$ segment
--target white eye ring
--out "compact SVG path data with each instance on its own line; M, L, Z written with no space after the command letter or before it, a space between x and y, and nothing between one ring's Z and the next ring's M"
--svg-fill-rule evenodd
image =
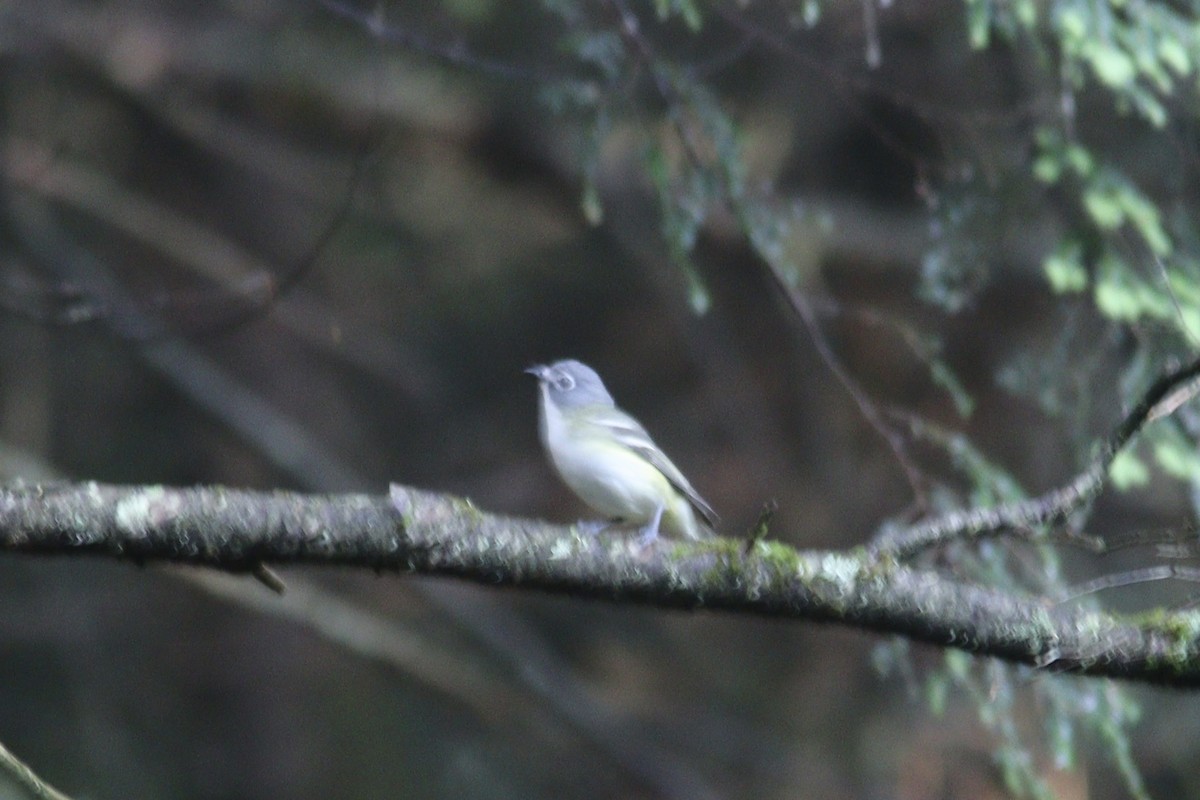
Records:
M554 382L556 389L562 392L566 392L575 388L576 382L572 376L566 373L560 373L556 378Z

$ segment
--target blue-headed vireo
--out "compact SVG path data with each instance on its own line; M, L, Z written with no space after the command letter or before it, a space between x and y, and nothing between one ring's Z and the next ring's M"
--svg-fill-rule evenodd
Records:
M537 377L540 385L539 424L541 441L561 478L588 506L613 521L642 525L642 544L654 541L660 529L694 540L711 536L718 516L634 418L619 409L595 371L577 360L563 360L550 365L538 365L525 371Z

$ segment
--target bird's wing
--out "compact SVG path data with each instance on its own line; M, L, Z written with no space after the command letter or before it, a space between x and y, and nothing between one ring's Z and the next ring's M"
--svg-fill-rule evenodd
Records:
M615 407L592 417L594 423L605 428L615 440L647 460L664 475L672 486L684 495L709 526L715 528L720 518L712 508L697 492L678 468L670 460L660 448L656 446L643 426L630 416Z

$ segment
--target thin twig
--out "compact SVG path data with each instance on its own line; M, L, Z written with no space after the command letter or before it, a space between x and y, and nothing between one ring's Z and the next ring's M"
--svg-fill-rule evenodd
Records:
M538 67L515 64L480 56L470 51L462 40L445 43L436 43L430 38L414 31L385 23L378 4L370 10L362 10L337 0L320 0L321 5L335 15L355 22L381 41L430 57L451 66L459 67L483 74L510 80L549 82L558 79L550 70Z
M1195 332L1188 326L1187 319L1177 295L1171 284L1169 272L1161 256L1156 253L1152 253L1156 265L1162 279L1163 287L1172 302L1179 325L1188 340L1193 347L1200 343L1200 339Z
M743 555L749 555L756 545L767 538L770 521L778 510L778 501L773 498L764 503L757 521L746 540Z
M742 33L750 36L770 50L814 74L821 85L836 89L848 102L851 94L885 96L932 125L965 123L1019 126L1040 115L1048 101L1046 95L1009 108L970 108L920 97L892 86L886 86L876 79L846 73L833 67L835 62L801 45L792 45L781 31L786 30L786 26L772 26L752 20L743 9L730 5L714 5L714 13ZM866 115L860 104L854 104L850 110ZM921 160L913 154L913 160ZM886 147L892 142L884 141Z
M823 331L806 295L792 286L776 265L764 260L771 278L804 325L819 356L850 396L869 426L885 441L903 472L914 494L917 509L928 508L927 480L908 452L904 437L886 423L880 410L834 352Z
M769 273L805 326L822 360L851 396L866 421L885 441L897 460L914 494L916 506L921 509L928 507L924 476L908 454L903 437L887 425L878 409L865 391L839 360L826 339L807 297L791 287L776 265L763 258ZM625 0L608 0L607 4L613 9L619 19L619 30L627 47L650 72L657 91L668 109L668 116L683 145L685 154L694 168L704 171L708 170L702 148L695 133L685 120L683 93L670 79L668 70L657 68L659 59L652 44L642 32L640 21ZM713 174L723 182L725 198L736 209L744 202L727 177L718 169Z
M1165 398L1170 398L1177 388L1200 375L1200 358L1191 363L1156 380L1146 391L1135 407L1125 416L1099 448L1088 467L1069 482L1038 497L985 509L967 509L950 512L928 521L893 532L884 540L872 546L875 552L902 559L951 540L991 535L1004 530L1020 530L1033 531L1063 521L1072 513L1088 504L1102 489L1108 470L1116 456L1152 417Z
M1094 544L1086 544L1087 549L1102 555L1139 547L1153 547L1154 554L1160 558L1191 558L1200 554L1200 540L1196 539L1197 527L1193 524L1189 523L1177 528L1150 528L1133 530L1103 537L1095 536L1086 537ZM1069 539L1067 543L1075 543Z
M6 774L38 800L72 800L68 796L52 787L35 774L32 769L22 762L0 743L0 772Z
M1200 583L1200 569L1167 564L1126 571L1102 576L1068 588L1055 600L1059 603L1069 602L1106 589L1123 587L1155 581L1173 579Z

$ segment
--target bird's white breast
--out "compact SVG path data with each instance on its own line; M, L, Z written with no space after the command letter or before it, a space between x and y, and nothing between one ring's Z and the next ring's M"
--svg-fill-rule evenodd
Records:
M541 438L553 464L566 484L590 507L608 517L617 517L633 522L645 522L651 518L659 504L673 494L664 476L649 463L618 443L599 426L589 431L587 422L568 422L554 403L543 397L540 424Z

